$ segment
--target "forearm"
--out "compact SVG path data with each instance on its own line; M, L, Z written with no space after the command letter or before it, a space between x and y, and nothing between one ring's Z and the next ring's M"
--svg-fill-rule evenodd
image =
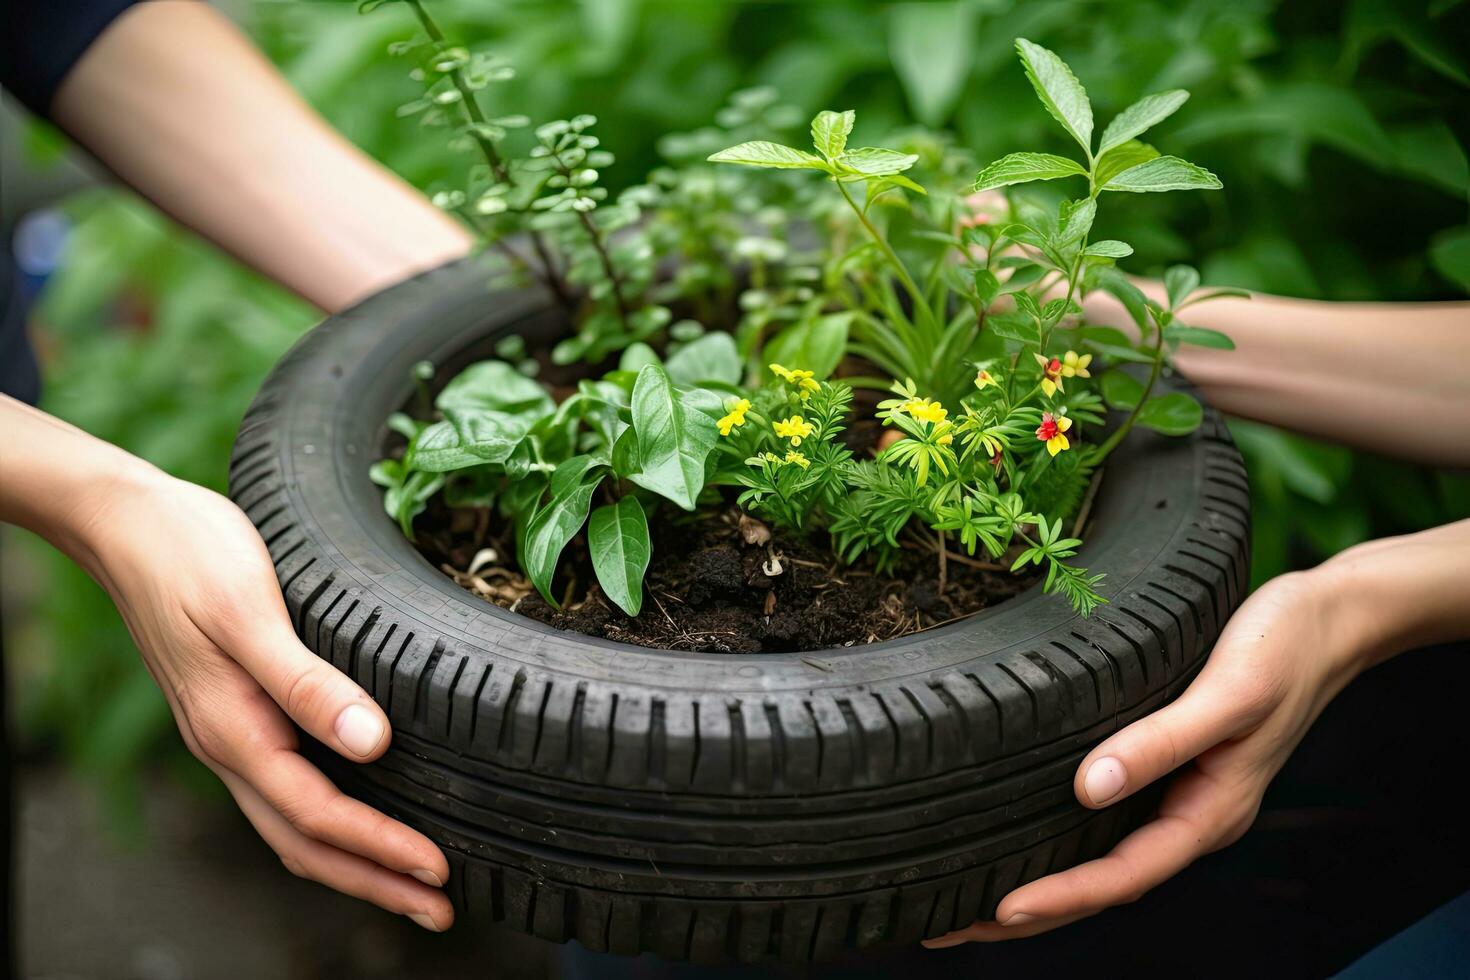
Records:
M1181 317L1189 324L1227 332L1237 347L1231 351L1182 346L1175 361L1180 371L1201 388L1211 403L1228 413L1362 448L1434 465L1470 466L1470 351L1470 303L1375 304L1308 301L1257 294L1250 300L1230 298L1210 301L1188 308ZM1097 291L1084 304L1092 322L1123 326L1130 321L1118 301ZM1160 284L1142 281L1137 284L1155 299L1163 299Z
M1347 641L1345 651L1359 671L1405 651L1470 637L1470 519L1409 535L1375 540L1347 549L1308 573L1328 595Z
M335 311L391 283L465 253L472 242L467 233L414 190L330 129L226 18L203 3L157 0L130 9L105 31L67 77L52 104L55 121L112 170L165 211L270 277L328 311Z
M60 420L0 394L0 523L12 523L40 535L94 573L92 533L96 514L110 487L137 486L167 479L162 472L143 461Z

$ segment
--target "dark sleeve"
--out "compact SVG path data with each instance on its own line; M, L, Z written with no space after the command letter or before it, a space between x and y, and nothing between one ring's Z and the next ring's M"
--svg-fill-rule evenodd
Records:
M125 10L138 0L3 0L3 28L0 32L0 84L35 113L47 118L56 91L71 69L97 37Z

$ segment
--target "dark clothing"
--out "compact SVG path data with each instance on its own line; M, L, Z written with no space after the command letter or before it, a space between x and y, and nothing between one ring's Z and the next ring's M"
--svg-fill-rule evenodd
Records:
M0 86L41 117L48 117L57 89L84 52L111 22L137 0L67 0L63 3L40 0L7 0L3 8L3 27L0 31ZM39 373L24 330L24 314L16 286L17 271L9 249L9 227L0 254L0 378L0 392L30 403L39 396Z

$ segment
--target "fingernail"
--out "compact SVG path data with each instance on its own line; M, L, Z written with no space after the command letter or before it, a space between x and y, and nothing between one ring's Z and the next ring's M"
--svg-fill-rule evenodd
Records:
M1033 915L1022 912L1018 912L1011 915L1005 919L1000 921L1000 925L1008 927L1024 925L1036 921L1037 917Z
M1119 759L1112 757L1105 757L1096 761L1090 766L1084 779L1084 791L1093 805L1100 805L1114 798L1123 790L1127 776L1126 768Z
M345 708L339 715L335 724L335 733L343 745L353 754L364 757L368 756L380 743L384 734L383 724L377 715L362 705L352 704Z
M407 915L411 920L426 930L437 933L442 931L435 923L431 916L425 913L414 913Z
M425 884L434 887L442 887L443 881L432 871L425 869L414 869L409 873L415 878Z

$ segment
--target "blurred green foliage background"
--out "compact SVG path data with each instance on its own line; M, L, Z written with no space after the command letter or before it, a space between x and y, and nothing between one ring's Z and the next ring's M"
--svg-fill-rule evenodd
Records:
M1158 272L1167 261L1195 262L1207 282L1336 301L1461 299L1470 288L1470 58L1451 39L1470 37L1470 6L1461 2L1197 0L1176 3L991 0L889 4L858 2L730 2L726 0L442 0L433 8L455 38L500 53L520 71L496 110L544 120L590 111L619 162L606 181L613 188L637 181L656 161L659 136L705 126L734 89L766 83L804 110L856 108L864 141L912 123L948 128L982 161L1057 138L1014 62L1012 39L1023 35L1051 47L1074 67L1104 119L1146 92L1181 86L1194 93L1187 107L1158 131L1156 142L1220 174L1227 189L1210 195L1148 195L1106 234L1135 244L1130 272ZM33 324L47 364L47 409L186 478L221 489L235 426L263 375L317 314L172 225L124 191L90 190L64 205L76 223L62 265L41 296ZM31 746L56 746L96 777L123 815L139 765L162 758L189 773L165 707L105 596L78 570L37 544L31 561L45 573L22 667L21 734ZM1470 515L1470 483L1463 477L1405 466L1243 423L1235 431L1249 462L1256 501L1255 580L1312 562L1366 537L1423 527ZM394 115L420 88L385 48L413 32L409 11L393 4L361 17L353 3L260 2L246 8L247 27L300 92L350 139L426 190L463 171L441 134Z

